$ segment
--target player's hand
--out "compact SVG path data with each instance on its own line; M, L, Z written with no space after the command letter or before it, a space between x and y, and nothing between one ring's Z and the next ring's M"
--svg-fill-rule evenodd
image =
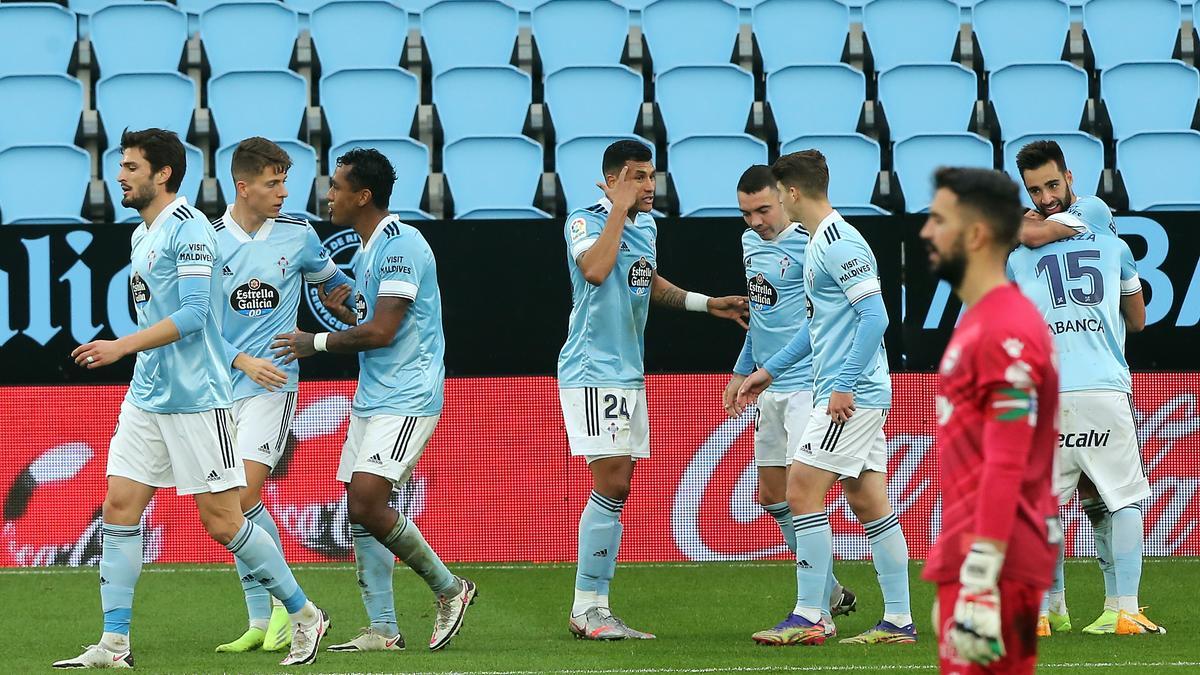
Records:
M946 637L961 659L978 664L987 665L1004 658L1005 650L1001 629L1001 615L1000 596L997 584L1000 570L1003 564L1004 554L992 543L977 541L966 556L960 574L961 589L954 609L954 620Z
M356 325L357 321L356 313L345 304L352 291L351 287L347 284L340 284L327 294L323 285L318 285L317 289L319 298L323 306L342 322L351 325Z
M723 408L730 417L735 418L739 416L741 411L737 406L737 394L742 384L747 378L747 376L733 374L723 391L722 398L722 404Z
M1041 212L1035 209L1027 209L1023 217L1027 220L1038 222L1044 221L1046 217L1042 215Z
M233 367L243 372L254 382L272 392L287 384L287 375L269 360L264 358L253 357L244 353L239 353L232 363Z
M760 368L744 379L738 390L734 408L735 416L741 414L745 407L757 401L758 396L769 387L774 378L764 368Z
M621 171L614 185L610 187L604 182L596 183L613 205L613 211L617 213L626 212L634 208L638 200L641 188L637 181L628 176L628 164Z
M834 391L831 395L827 409L827 413L834 423L844 423L853 415L856 409L853 392L842 392Z
M744 329L749 329L748 322L749 317L748 302L746 296L724 296L711 298L707 302L707 312L713 316L733 320Z
M76 364L87 369L93 369L109 365L118 361L129 353L124 348L120 340L97 340L79 346L72 351L71 355Z
M282 361L285 365L293 362L298 359L314 355L316 351L313 343L314 338L313 334L300 331L277 335L270 346L277 358Z

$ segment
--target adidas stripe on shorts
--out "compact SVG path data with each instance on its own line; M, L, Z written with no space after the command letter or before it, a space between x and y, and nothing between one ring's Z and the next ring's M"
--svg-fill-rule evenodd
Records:
M596 387L559 389L560 399L571 454L584 456L588 461L609 456L629 456L637 459L650 457L649 428L645 390Z
M382 476L398 486L406 482L412 473L434 431L440 416L404 416L381 414L368 417L351 416L336 476L337 481L348 484L356 471Z
M863 471L887 472L887 448L883 428L889 410L858 408L846 422L834 423L827 411L827 402L822 402L813 408L808 424L793 460L837 474L842 478L858 478Z
M273 469L283 454L296 408L297 392L275 391L248 397L235 401L231 410L233 420L236 426L237 454L244 461L253 461Z

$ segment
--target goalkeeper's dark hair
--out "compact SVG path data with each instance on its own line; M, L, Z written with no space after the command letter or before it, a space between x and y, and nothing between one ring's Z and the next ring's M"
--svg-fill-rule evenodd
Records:
M368 189L372 194L372 204L378 209L387 210L397 176L391 162L377 149L356 147L337 158L337 165L347 167L347 176L353 191Z
M1054 162L1061 173L1065 173L1067 169L1064 153L1058 143L1053 140L1038 140L1024 145L1016 155L1016 165L1022 177L1026 171L1039 168L1050 162Z
M996 243L1009 249L1016 245L1024 209L1020 200L1020 187L1004 172L988 169L956 167L941 167L935 172L934 181L935 189L946 189L956 195L959 208L968 209L991 227Z
M175 132L158 128L151 128L135 131L125 128L122 133L120 147L122 151L136 148L141 150L151 169L151 173L156 173L164 167L170 167L171 173L164 186L166 191L173 194L178 192L186 171L186 154L184 146Z
M740 177L737 187L737 191L744 194L755 194L765 189L777 190L777 181L770 168L765 165L751 165Z
M614 142L606 148L602 161L602 170L605 175L619 175L621 170L628 161L641 162L648 162L652 161L653 156L649 147L644 143L630 139L625 139Z

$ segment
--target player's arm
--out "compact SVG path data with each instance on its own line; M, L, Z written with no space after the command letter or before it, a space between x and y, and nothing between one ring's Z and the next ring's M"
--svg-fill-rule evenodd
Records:
M613 205L598 237L584 250L575 257L577 265L586 281L594 286L602 285L615 266L622 234L629 211L635 206L639 188L638 183L629 174L627 165L621 171L614 186L610 187L603 183L596 184L605 194ZM572 229L572 240L576 238Z
M1120 310L1128 332L1140 332L1145 329L1146 310L1143 292L1139 277L1136 270L1136 264L1127 244L1122 241L1121 264L1121 291Z
M703 294L686 291L676 286L655 272L652 280L650 298L652 303L668 308L704 312L716 317L734 320L744 329L748 329L748 306L746 296L726 296L714 298Z
M722 407L732 417L740 416L740 409L736 405L737 394L746 377L754 372L756 364L753 357L751 332L747 331L744 343L733 369L733 373L722 394Z
M739 416L746 406L756 401L759 395L769 387L775 377L789 369L812 352L811 338L808 321L806 318L789 342L764 363L762 367L750 374L743 382L738 391L733 411Z
M1054 242L1069 238L1086 231L1086 227L1082 231L1074 228L1055 217L1061 214L1055 214L1049 219L1044 218L1038 211L1030 209L1025 213L1019 233L1019 239L1020 243L1030 248L1038 248Z
M854 414L854 387L881 345L889 321L882 299L879 279L870 251L863 242L842 239L835 242L826 249L825 261L827 269L835 270L834 278L856 315L857 322L849 351L836 376L827 411L833 421L839 423L847 421Z
M301 270L305 281L317 287L319 295L324 303L325 298L339 288L339 297L345 294L337 304L346 304L354 281L347 275L329 258L328 253L313 228L309 225L306 232L306 239L301 259Z

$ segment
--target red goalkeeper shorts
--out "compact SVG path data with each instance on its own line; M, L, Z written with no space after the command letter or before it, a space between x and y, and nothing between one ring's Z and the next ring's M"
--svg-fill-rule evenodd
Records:
M973 664L960 659L947 637L953 621L954 610L961 586L958 582L938 585L939 616L938 622L940 672L945 675L1032 675L1035 671L1037 652L1036 624L1042 597L1045 590L1023 583L1002 579L999 584L1003 639L1005 647L1005 657L987 666Z

